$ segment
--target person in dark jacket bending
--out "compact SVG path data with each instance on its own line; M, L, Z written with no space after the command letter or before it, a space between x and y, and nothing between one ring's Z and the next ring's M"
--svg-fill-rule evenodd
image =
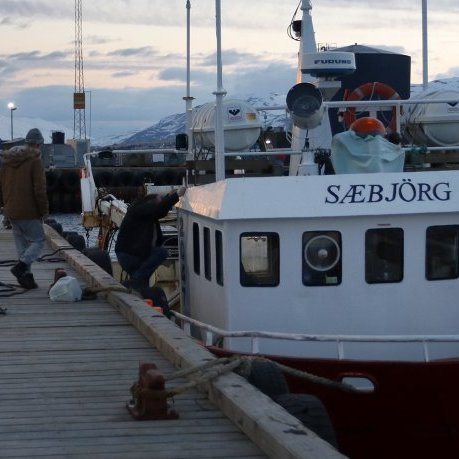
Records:
M162 246L163 238L159 220L165 217L179 199L185 192L185 187L181 187L177 191L173 191L162 197L155 194L147 195L136 200L129 207L120 227L115 246L115 253L122 269L129 274L130 279L125 282L126 287L137 289L148 287L150 278L154 271L161 265L168 255L168 250Z

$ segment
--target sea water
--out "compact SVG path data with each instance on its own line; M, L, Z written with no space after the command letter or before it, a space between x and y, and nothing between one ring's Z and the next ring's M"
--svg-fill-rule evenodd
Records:
M86 247L96 247L99 230L98 227L88 231L83 227L81 214L77 213L57 213L55 214L50 214L49 218L54 220L62 225L63 231L70 232L70 231L75 232L84 237L86 243ZM116 234L111 244L110 249L110 256L112 260L116 260L116 256L114 252L114 246L116 239Z

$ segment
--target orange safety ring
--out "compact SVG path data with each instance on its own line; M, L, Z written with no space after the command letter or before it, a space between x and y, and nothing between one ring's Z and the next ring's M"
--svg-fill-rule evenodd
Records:
M378 96L382 100L401 100L400 95L390 86L384 83L378 82L370 82L362 85L353 90L350 94L344 97L344 101L351 101L372 100L374 96ZM356 114L356 107L348 107L343 114L343 118L346 128L349 129L352 123L357 119ZM387 127L389 132L396 132L397 107L395 105L392 109L392 115Z

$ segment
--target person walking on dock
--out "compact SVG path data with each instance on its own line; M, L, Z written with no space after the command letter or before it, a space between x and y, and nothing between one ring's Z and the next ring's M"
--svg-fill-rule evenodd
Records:
M18 282L23 288L29 289L38 288L30 268L32 263L39 257L45 242L45 237L43 225L43 220L49 215L48 199L47 199L45 170L40 155L40 146L45 142L39 129L33 128L26 134L25 145L16 146L0 153L3 165L0 169L0 205L3 209L4 215L9 219L13 233L18 256L18 261L11 269L12 274L17 278Z
M156 194L146 195L134 201L128 209L119 230L115 247L115 252L121 267L131 277L123 284L129 288L139 290L149 286L149 280L154 271L161 265L168 255L168 250L161 246L163 239L159 219L165 217L179 199L185 192L185 186L162 197Z

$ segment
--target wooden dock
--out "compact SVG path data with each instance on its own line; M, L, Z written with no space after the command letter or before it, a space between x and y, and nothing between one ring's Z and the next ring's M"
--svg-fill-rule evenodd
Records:
M131 398L130 387L138 378L139 362L154 362L167 377L178 369L199 365L215 358L207 350L185 335L181 329L134 295L122 291L121 285L77 250L71 248L59 234L47 226L48 245L43 254L54 254L33 265L33 272L40 288L28 291L18 288L10 291L5 284L15 284L8 261L17 259L11 231L0 230L0 306L7 312L0 315L0 458L169 458L303 458L332 459L344 457L236 374L228 373L174 397L173 408L179 415L179 419L144 421L133 420L125 405ZM57 267L63 267L68 274L77 278L81 286L99 287L104 290L96 299L70 303L50 302L47 291ZM168 388L188 382L182 379L166 384Z

